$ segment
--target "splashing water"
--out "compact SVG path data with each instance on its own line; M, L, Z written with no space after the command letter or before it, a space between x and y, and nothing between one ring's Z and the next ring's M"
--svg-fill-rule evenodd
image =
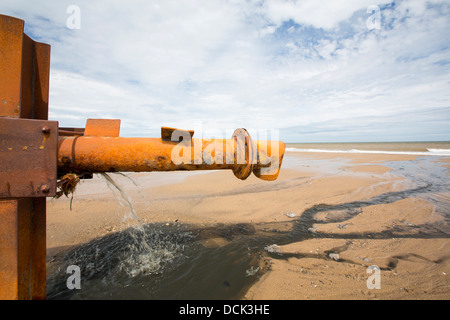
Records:
M130 286L136 281L142 281L142 277L158 275L184 260L185 256L186 243L192 239L192 234L180 226L168 230L164 224L155 224L145 225L137 214L132 201L125 191L107 174L102 174L102 176L113 193L120 206L126 208L125 213L118 212L123 231L114 233L92 241L66 253L56 266L57 270L50 270L51 275L47 281L50 291L47 298L52 299L74 294L79 294L78 298L82 298L87 292L74 293L69 291L62 279L66 278L65 269L70 265L76 265L80 267L83 284L89 283L89 295L96 294L96 288L108 291L112 288L122 288ZM109 289L105 290L105 284Z
M126 227L133 227L137 229L142 232L145 232L143 226L142 221L137 214L131 200L125 191L113 180L109 174L105 173L100 173L101 177L103 177L106 183L109 188L115 195L114 197L120 206L128 209L128 212L124 214L121 218L121 223Z
M151 274L160 272L165 264L169 263L174 260L177 254L180 254L184 247L176 243L167 240L162 229L151 230L151 234L148 234L141 219L136 212L132 202L127 193L106 173L100 174L105 180L108 186L116 196L115 197L120 206L127 208L127 212L120 217L123 227L128 228L127 231L132 241L126 242L126 249L128 253L118 264L119 269L125 271L129 276L134 277L141 274ZM124 176L130 179L127 175Z
M139 291L146 285L148 292L143 296L151 296L157 289L158 278L163 274L169 272L187 258L185 251L192 238L192 234L181 227L168 230L164 224L143 225L144 232L132 228L104 236L77 247L65 253L64 257L59 261L55 262L48 274L47 285L47 299L80 299L107 298L116 295L122 298L131 298L135 295L143 294ZM80 267L81 281L81 290L71 290L67 288L66 283L67 277L66 270L69 265L75 265Z

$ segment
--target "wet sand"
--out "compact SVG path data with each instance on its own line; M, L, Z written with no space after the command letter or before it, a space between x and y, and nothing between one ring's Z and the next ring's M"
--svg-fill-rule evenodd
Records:
M138 173L127 174L130 178L113 174L114 179L126 193L142 223L162 222L169 225L179 223L193 224L206 229L219 225L252 225L258 234L274 228L279 232L298 234L301 228L303 237L277 238L266 237L267 245L276 244L279 252L274 253L264 252L261 271L256 275L255 282L241 298L249 299L450 299L450 249L448 220L430 201L403 191L416 188L404 178L393 174L384 161L413 161L416 156L365 154L300 153L290 152L286 155L279 179L273 182L262 181L253 176L244 181L236 179L230 171L198 172ZM70 211L68 199L48 200L47 221L48 262L65 249L126 228L136 223L125 202L120 204L101 176L81 182L77 187ZM226 246L231 240L219 235L200 239L205 246ZM379 267L379 289L369 287L367 281L375 273L368 273L368 266ZM450 198L448 190L439 196L446 201ZM442 160L438 165L449 166L450 158Z

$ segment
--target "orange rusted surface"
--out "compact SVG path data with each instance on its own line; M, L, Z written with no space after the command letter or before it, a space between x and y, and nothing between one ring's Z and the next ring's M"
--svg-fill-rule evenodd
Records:
M172 135L175 130L187 132L190 136L192 140L194 133L194 131L192 130L180 130L175 128L167 127L161 127L161 139L165 141L172 141Z
M239 162L240 158L236 149L237 145L233 139L216 139L212 141L193 139L186 144L175 142L164 141L159 138L132 138L110 137L90 137L84 136L72 137L59 137L58 156L58 173L67 173L132 172L167 171L186 170L203 170L234 169L239 166L248 164L249 158L245 157L245 163ZM258 177L265 180L274 180L278 175L284 151L284 143L276 141L257 141L255 145L255 151L268 161L261 163L255 157L252 172L256 172ZM270 167L277 158L276 168L270 174L262 169ZM270 153L276 143L279 148L280 154L275 156ZM275 159L270 159L271 155Z
M22 53L23 31L24 21L3 15L0 15L0 58L1 56L0 71L1 76L0 79L0 116L5 116L18 118L20 116L21 90L21 75Z
M271 165L267 166L262 165L260 166L254 166L253 171L254 175L260 179L268 181L273 181L277 179L280 172L283 159L285 152L285 143L280 141L265 141L257 140L255 142L257 150L264 150L264 152L259 152L258 154L260 158L261 163L264 164L268 163Z
M21 198L23 199L5 200L0 200L0 300L25 299L45 299L46 295L46 198Z
M31 197L39 197L56 196L56 191L57 165L56 166L58 131L58 123L55 121L0 117L0 198Z
M176 164L171 160L172 156L172 152L177 143L163 141L159 138L83 137L59 137L58 162L58 168L59 172L66 172L70 171L75 172L131 172L188 170L213 169L230 169L234 166L230 164L208 164L203 161L199 163L199 157L202 155L195 156L194 151L194 143L204 144L201 140L193 142L191 146L191 153L188 158L190 160L180 164ZM205 149L202 145L200 151Z
M120 130L120 119L87 119L86 126L84 132L84 136L95 136L114 137L118 137Z
M19 19L3 15L0 15L0 55L1 59L0 68L0 116L4 116L18 118L29 118L46 120L48 113L48 96L50 53L50 46L46 44L35 42L23 33L24 21Z
M18 256L18 241L17 237L18 233L18 221L19 213L17 200L0 200L0 269L0 299L18 299L19 295L19 287L18 283L19 279Z

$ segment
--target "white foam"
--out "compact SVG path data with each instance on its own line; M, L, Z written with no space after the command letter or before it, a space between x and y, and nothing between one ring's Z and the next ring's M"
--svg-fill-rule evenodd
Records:
M440 149L428 148L427 150L432 153L437 153L441 154L450 155L450 149Z
M353 154L357 153L368 154L385 154L408 155L431 156L450 156L450 149L429 149L425 152L403 151L394 151L372 150L361 150L357 149L343 150L319 149L312 149L290 148L286 148L286 151L291 152L306 152L329 153L349 153Z

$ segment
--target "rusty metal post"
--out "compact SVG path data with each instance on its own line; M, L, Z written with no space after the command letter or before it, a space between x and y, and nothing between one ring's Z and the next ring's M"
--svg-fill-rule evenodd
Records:
M45 163L56 151L56 147L49 147L58 139L53 137L58 132L45 132L48 127L57 128L57 122L47 121L48 111L48 101L50 54L50 45L34 42L24 32L24 21L8 16L0 15L0 121L0 161L2 169L0 173L0 299L46 299L46 196L54 195L56 176L56 161ZM22 132L18 124L29 121L29 129ZM7 127L17 127L14 133L6 132Z

